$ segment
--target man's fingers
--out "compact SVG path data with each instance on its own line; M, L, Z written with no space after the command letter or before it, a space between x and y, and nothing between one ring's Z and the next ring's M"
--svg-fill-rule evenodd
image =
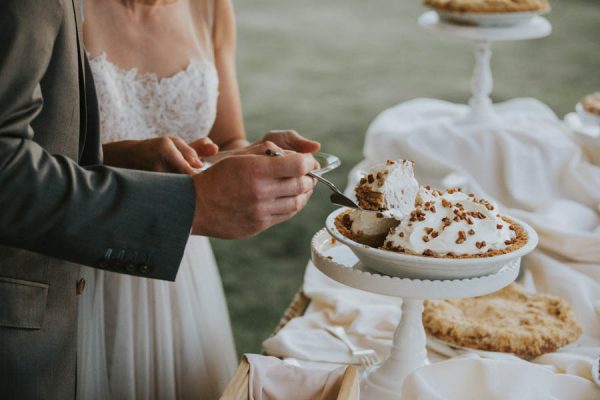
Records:
M303 176L314 169L315 165L315 160L310 154L292 153L288 153L280 157L270 157L264 161L265 165L265 172L275 178L290 178Z
M271 181L272 182L266 184L267 186L266 190L269 195L274 198L293 196L299 195L313 190L315 185L314 179L308 176L302 176L295 178L283 178Z
M195 152L199 157L210 157L215 155L219 152L219 148L210 138L206 137L197 140L189 144L189 145Z
M271 207L269 211L273 217L277 217L286 216L289 218L296 214L304 208L312 195L312 190L297 196L282 197L274 200Z

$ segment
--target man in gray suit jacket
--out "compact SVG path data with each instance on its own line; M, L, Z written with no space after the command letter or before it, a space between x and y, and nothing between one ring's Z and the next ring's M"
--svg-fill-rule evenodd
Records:
M174 280L189 233L234 239L249 236L291 217L305 205L312 192L313 182L304 176L315 164L310 155L287 153L284 158L256 155L275 145L268 143L257 144L245 154L225 158L203 173L192 176L145 172L103 166L99 139L98 114L93 83L81 41L77 0L0 0L0 399L74 399L76 383L76 292L84 287L79 277L80 265L157 279Z

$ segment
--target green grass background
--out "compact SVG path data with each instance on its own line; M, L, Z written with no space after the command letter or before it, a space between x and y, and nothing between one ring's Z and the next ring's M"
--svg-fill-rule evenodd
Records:
M291 128L322 142L324 151L339 155L344 165L329 176L343 188L351 166L361 160L364 134L368 125L379 112L398 103L417 97L430 97L465 103L469 95L469 79L473 65L472 45L468 42L436 35L418 27L416 20L424 10L419 1L394 0L235 0L238 25L238 70L247 132L252 140L259 139L266 130ZM322 227L325 216L332 210L326 189L319 186L308 206L292 220L248 240L236 241L212 240L223 278L238 352L260 352L262 340L270 334L302 281L303 272L309 257L309 242L312 235ZM600 88L600 0L550 0L554 10L547 16L553 25L553 34L546 39L494 44L492 63L495 82L494 101L500 101L515 97L535 97L546 103L562 118L581 97Z

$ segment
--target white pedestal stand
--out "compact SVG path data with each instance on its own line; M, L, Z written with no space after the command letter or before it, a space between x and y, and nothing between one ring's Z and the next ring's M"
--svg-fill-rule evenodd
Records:
M422 321L423 299L441 299L471 297L482 295L496 291L506 286L515 280L519 272L520 258L507 263L499 272L484 277L456 280L421 280L392 277L373 272L357 263L357 259L346 246L333 240L324 228L313 237L312 246L312 261L319 270L334 280L351 287L375 293L403 298L402 311L402 318L395 332L389 357L381 364L367 371L361 383L361 400L400 400L402 382L406 376L416 369L428 364L426 349L426 336Z
M454 24L441 20L435 11L429 11L419 16L419 25L432 31L459 38L471 40L475 43L475 66L471 81L471 96L469 103L471 111L462 122L467 123L492 122L500 118L494 112L490 96L493 88L493 78L490 64L491 56L491 44L496 41L511 41L533 39L548 36L551 32L551 26L548 20L540 16L533 17L528 23L504 27L484 27Z

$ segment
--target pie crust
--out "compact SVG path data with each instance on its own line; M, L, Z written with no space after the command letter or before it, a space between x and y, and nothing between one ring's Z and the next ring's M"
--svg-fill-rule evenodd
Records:
M547 0L424 0L424 4L430 7L438 10L454 12L489 13L531 12L542 11L549 10L550 6Z
M581 103L583 108L588 112L593 114L600 115L600 92L596 92L596 93L591 94L584 98Z
M568 303L561 298L547 294L534 294L526 292L520 285L513 283L505 288L489 295L471 298L448 300L426 300L423 316L423 323L428 334L445 342L459 346L488 351L512 353L522 357L529 358L552 352L578 339L583 332Z

